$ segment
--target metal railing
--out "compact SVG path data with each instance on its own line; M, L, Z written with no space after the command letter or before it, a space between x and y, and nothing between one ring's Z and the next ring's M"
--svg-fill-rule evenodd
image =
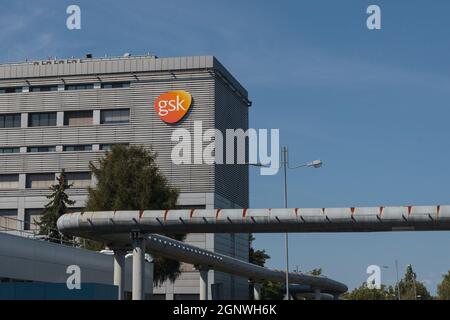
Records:
M39 229L40 229L38 224L32 222L21 220L17 218L6 216L0 216L0 232L41 241L45 241L55 243L59 243L65 245L69 245L75 247L80 247L81 243L77 241L75 237L68 239L60 232L56 229L49 229L49 233L46 235L40 234ZM56 233L60 236L58 237L51 236L52 232L54 234Z

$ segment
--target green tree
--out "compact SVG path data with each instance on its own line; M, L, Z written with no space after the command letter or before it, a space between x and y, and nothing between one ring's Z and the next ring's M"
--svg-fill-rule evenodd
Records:
M261 299L264 300L283 300L285 293L283 284L275 282L268 281L264 281L262 284L261 291Z
M438 286L437 290L438 294L438 299L443 300L450 300L450 271L445 275L444 274L443 279L442 281Z
M100 160L98 166L91 163L90 168L97 180L96 188L90 188L86 209L90 211L140 210L159 210L176 208L178 196L178 191L170 186L167 180L161 173L155 162L156 157L155 153L142 147L117 145ZM180 274L180 261L154 256L154 282L159 284L167 280L175 280ZM183 241L186 235L165 235Z
M282 300L284 296L283 288L282 284L269 281L264 281L261 285L261 300ZM250 233L249 244L250 244L249 251L249 262L256 265L263 267L265 266L266 261L270 259L270 257L265 250L254 250L253 243L255 239L253 235ZM253 282L250 286L250 296L253 300Z
M255 239L253 235L251 234L250 233L249 244L250 242L249 253L249 262L256 265L264 267L266 262L270 257L266 252L265 250L255 250L252 245Z
M72 186L67 184L65 170L63 170L57 179L57 183L48 188L53 192L46 198L51 200L45 207L42 213L40 221L34 221L39 227L39 234L48 236L50 242L60 242L61 236L57 228L57 220L68 211L68 206L74 205L75 201L70 200L66 192ZM67 240L67 238L63 238L63 240Z
M317 268L315 269L314 269L311 271L307 273L314 276L321 276L322 274L322 268Z
M345 300L396 300L396 294L394 288L391 286L381 285L381 289L372 289L368 288L367 283L363 283L360 287L356 288L350 292L343 295L342 298Z
M417 276L413 269L411 265L408 265L405 274L404 278L400 281L398 286L400 291L400 296L402 300L414 300L419 299L424 300L428 300L433 299L431 295L428 291L425 285L421 282L417 281Z

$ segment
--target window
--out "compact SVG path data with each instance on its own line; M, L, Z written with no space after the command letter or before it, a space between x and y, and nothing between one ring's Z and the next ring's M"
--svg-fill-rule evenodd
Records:
M56 119L57 115L55 111L51 113L33 113L29 114L29 121L28 126L31 127L52 126L56 126Z
M102 83L101 87L104 89L121 88L128 88L130 87L130 83L128 82L116 82L114 83Z
M25 209L25 215L24 230L29 231L35 231L39 230L38 222L39 224L41 217L41 216L44 210L43 208L41 209Z
M92 84L74 84L72 85L67 85L65 86L65 90L73 91L74 90L82 90L93 89L94 87L94 85Z
M5 190L18 189L19 187L19 175L17 174L4 174L0 175L0 190Z
M0 231L4 231L17 230L17 216L18 214L17 209L0 209Z
M129 123L130 110L128 109L116 109L112 110L102 110L101 113L101 124L118 124Z
M30 92L45 92L56 91L58 90L58 86L56 85L52 85L50 86L34 86L30 87Z
M100 146L100 150L103 151L112 151L113 145L114 144L101 144Z
M112 151L112 150L115 145L120 145L127 146L130 144L126 143L122 143L118 144L101 144L100 146L100 150L103 151Z
M1 114L0 117L0 128L12 128L21 127L21 114Z
M91 110L89 111L77 111L65 112L64 115L64 125L69 126L75 126L92 125L93 123L93 111Z
M55 180L55 174L53 173L45 173L41 174L29 174L27 175L26 184L26 188L31 189L47 189L52 185L54 184Z
M5 154L18 153L20 152L20 148L18 147L4 147L0 148L0 154Z
M28 147L27 150L28 153L43 153L54 152L56 151L56 147L54 146L36 146L34 147Z
M5 93L21 93L22 91L22 87L11 87L9 88L0 88L0 94Z
M91 173L89 172L79 172L75 173L66 173L66 178L69 185L73 184L72 187L78 189L83 188L87 188L91 186Z
M92 145L72 145L68 146L64 146L63 149L64 152L68 152L83 151L92 151Z

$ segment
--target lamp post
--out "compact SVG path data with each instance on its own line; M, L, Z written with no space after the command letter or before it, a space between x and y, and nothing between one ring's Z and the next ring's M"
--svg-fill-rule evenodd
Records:
M399 277L398 266L398 260L395 260L396 275L397 281L398 300L401 300L400 289Z
M320 168L323 166L323 162L321 160L317 160L307 163L291 167L290 167L289 163L288 148L283 146L282 153L282 161L284 180L284 204L285 208L288 208L288 192L287 173L287 169L292 170L302 168ZM289 287L289 235L287 231L285 234L285 244L286 266L286 300L290 300Z
M284 183L284 207L288 209L288 195L287 170L293 170L301 168L320 168L323 166L323 162L320 160L316 160L303 164L291 167L289 164L288 149L287 147L283 147L281 157L282 155L282 162L281 164L283 169ZM285 234L285 243L286 265L285 275L286 279L286 300L290 300L289 289L289 246L288 248L289 241L289 237L287 231ZM265 167L265 164L255 163L245 163L248 165L259 167Z

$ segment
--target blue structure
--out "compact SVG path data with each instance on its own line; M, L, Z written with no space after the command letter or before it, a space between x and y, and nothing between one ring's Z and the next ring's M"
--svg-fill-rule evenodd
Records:
M65 284L55 283L2 283L0 286L0 300L118 300L118 288L112 285L96 284L85 284L83 283L80 290L69 290Z

